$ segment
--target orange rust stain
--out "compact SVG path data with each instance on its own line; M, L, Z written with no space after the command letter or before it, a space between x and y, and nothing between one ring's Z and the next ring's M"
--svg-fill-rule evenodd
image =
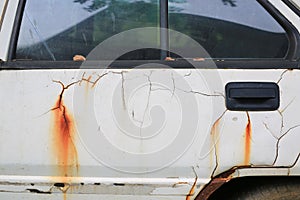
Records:
M89 92L89 89L91 81L92 76L90 75L86 80L85 78L86 83L85 84L85 99L87 100Z
M52 134L53 132L53 147L55 160L55 164L58 165L58 172L60 176L65 177L70 177L78 175L78 156L76 147L74 143L74 121L72 115L68 111L60 95L57 101L56 101L54 109L52 109L53 115Z
M218 155L218 149L219 149L217 145L219 143L217 142L219 135L219 124L221 120L221 118L218 118L214 123L212 127L210 132L211 138L211 145L209 145L213 148L215 148L212 152L211 150L210 157L210 164L212 167L215 163L215 154Z
M91 80L92 76L90 75L86 80L86 91L88 91L89 87L89 83L91 83Z
M211 129L210 133L212 136L220 134L219 133L219 125L221 118L220 118L216 120L213 125Z
M245 165L249 165L250 163L251 148L251 144L252 130L250 117L248 112L247 111L247 116L248 120L247 125L245 129L245 146L244 159L244 163Z
M198 176L197 178L196 176L195 181L192 186L192 187L189 192L190 193L186 196L186 200L190 200L193 195L194 195L197 181L198 180Z

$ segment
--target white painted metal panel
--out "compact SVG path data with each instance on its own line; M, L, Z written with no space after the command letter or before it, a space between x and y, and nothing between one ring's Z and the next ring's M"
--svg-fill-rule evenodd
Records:
M215 73L211 70L144 70L84 70L50 70L46 72L41 70L15 71L2 71L0 80L1 100L1 123L0 127L1 133L0 158L1 174L5 176L2 181L9 181L11 175L17 175L16 181L23 184L40 183L34 177L38 175L50 183L62 182L67 183L88 183L92 182L124 184L128 188L123 195L129 194L139 184L149 184L154 189L150 193L144 188L138 190L140 195L175 195L184 196L188 194L196 178L198 189L207 183L210 178L234 166L248 165L255 166L289 166L294 163L299 153L298 145L300 120L295 117L299 111L298 70L217 70L223 83L212 86L213 90L207 87L206 79L214 79ZM231 81L263 81L278 82L280 87L281 103L278 111L266 112L249 112L249 119L246 112L227 111L224 102L224 85ZM72 140L76 153L72 160L64 160L64 152L58 152L54 149L64 144L56 143L59 136L53 128L62 115L62 108L57 105L62 89L61 82L64 86L61 105L67 112L69 125L74 125ZM199 125L190 138L187 132L186 137L193 140L176 143L176 139L181 136L176 124L184 122L184 119L177 120L179 115L185 117L178 108L189 105L198 107L189 109L190 114L197 113ZM161 107L165 113L158 113L168 121L159 133L166 134L162 136L158 135L147 139L136 138L124 134L125 128L133 128L130 133L140 137L152 133L154 129L143 129L155 124L159 116L154 114L156 106ZM181 151L170 153L168 160L164 152L165 144L172 145L174 143ZM146 153L156 155L146 159L132 156L132 154L142 154ZM137 124L137 130L127 124L144 121L144 125ZM100 186L94 192L106 194L109 190L103 190ZM162 150L161 156L155 154L156 149ZM250 133L245 133L248 125L252 128ZM64 167L61 162L69 164L69 168ZM205 74L205 79L201 79L199 74ZM180 182L181 186L176 188L176 182ZM186 89L186 82L191 87ZM191 100L195 100L196 104L192 104ZM188 99L188 105L183 101ZM181 103L171 103L176 100ZM247 140L246 134L251 134Z

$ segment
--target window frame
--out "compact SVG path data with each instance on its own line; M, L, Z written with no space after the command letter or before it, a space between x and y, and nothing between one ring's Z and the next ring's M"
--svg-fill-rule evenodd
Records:
M298 9L297 8L290 0L283 0L284 3L296 14L300 17L300 10Z
M232 59L225 59L220 62L218 60L212 59L216 64L218 68L239 69L269 69L274 68L278 69L282 68L286 69L287 68L292 69L300 67L298 61L300 57L300 35L298 31L287 18L282 15L268 0L257 0L263 7L282 27L286 31L289 42L289 46L285 58L274 58L270 59L268 58L246 59L242 58ZM40 61L15 59L16 55L16 49L21 25L26 2L26 0L19 0L19 2L12 32L8 54L7 62L1 63L1 69L54 69L52 66L56 66L55 69L76 69L79 67L82 62L66 61ZM115 66L111 65L110 67L117 68L132 68L138 63L157 63L170 65L176 68L184 68L184 62L174 61L172 62L163 60L166 56L168 52L164 51L161 51L161 60L157 60L153 61L149 60L138 61L132 60L114 62ZM159 0L159 24L161 28L168 28L168 0ZM161 41L161 47L168 47L168 33L162 30L160 39ZM203 68L207 68L205 60L199 67Z
M300 34L298 31L285 16L282 15L279 10L276 9L269 1L265 0L257 0L265 9L265 10L269 12L272 17L281 25L286 32L288 37L289 43L289 47L286 56L282 59L291 60L298 60L300 56Z

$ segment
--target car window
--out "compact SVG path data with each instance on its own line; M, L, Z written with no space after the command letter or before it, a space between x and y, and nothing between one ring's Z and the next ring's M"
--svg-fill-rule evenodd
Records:
M28 0L24 12L17 46L16 59L22 59L45 60L72 60L73 56L78 54L85 56L96 46L106 39L123 31L147 26L156 28L159 24L158 4L156 0L147 1L129 0L113 0L109 1L103 0L33 0ZM137 52L133 55L127 55L137 59L152 59L159 58L159 52L147 50L146 52L141 51ZM155 40L149 42L157 43L158 39L158 34ZM116 48L123 48L121 46Z
M204 47L213 58L283 58L288 50L288 39L284 30L262 6L258 2L251 0L200 0L169 0L169 27L180 32L187 34ZM174 42L169 44L175 48L184 48L184 44L180 46Z
M160 0L39 0L27 0L20 30L16 53L16 59L44 60L72 60L74 55L80 55L87 56L89 52L104 40L118 33L135 28L148 27L160 27L160 14L164 9L159 8ZM168 24L169 28L185 34L197 41L209 54L213 58L284 58L289 48L289 42L286 32L260 4L254 0L245 1L241 0L168 0ZM119 59L132 60L161 60L159 49L142 49L125 54ZM202 57L187 44L171 40L166 42L172 50L180 49L191 53L190 57ZM161 38L158 31L151 43L158 44ZM169 56L178 57L170 51ZM121 44L115 48L123 48Z

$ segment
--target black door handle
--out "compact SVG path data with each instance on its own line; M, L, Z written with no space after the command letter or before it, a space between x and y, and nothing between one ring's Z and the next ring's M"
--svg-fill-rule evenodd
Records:
M277 84L272 82L230 82L225 86L226 100L226 106L228 110L243 111L270 111L278 109L280 100L279 95L279 88Z

